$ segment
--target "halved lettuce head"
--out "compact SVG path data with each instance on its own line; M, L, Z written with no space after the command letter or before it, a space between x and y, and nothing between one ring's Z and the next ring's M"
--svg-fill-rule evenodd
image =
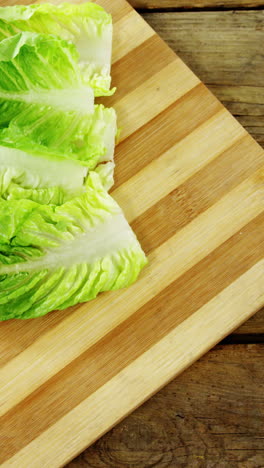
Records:
M0 321L12 318L31 318L43 315L55 309L64 309L69 306L95 298L101 292L126 287L135 281L140 271L146 263L146 258L136 238L115 201L109 196L102 186L98 175L92 171L88 178L86 193L59 206L41 205L29 200L0 201Z
M28 31L42 34L44 33L59 37L71 42L74 44L79 54L79 63L82 70L85 82L93 88L96 96L108 95L111 82L110 72L112 45L112 22L111 15L107 14L103 8L93 3L74 4L65 3L58 5L54 5L46 3L27 6L13 6L0 8L0 41L21 32Z

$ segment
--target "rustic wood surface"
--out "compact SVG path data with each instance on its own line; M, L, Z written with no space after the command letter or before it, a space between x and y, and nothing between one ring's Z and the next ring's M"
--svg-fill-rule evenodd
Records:
M238 334L241 335L241 340L244 334L245 335L251 335L249 334L256 335L264 335L264 309L262 309L262 310L256 313L251 319L247 321L240 327L236 330L235 330L234 334Z
M131 0L130 2L135 8L140 9L199 9L208 8L213 9L217 8L224 9L230 9L237 8L241 9L248 8L260 8L264 6L264 0Z
M264 431L263 427L264 409L263 365L264 344L227 344L215 348L102 438L69 464L66 468L126 468L168 467L213 468L262 468L264 464ZM263 61L264 24L262 11L244 13L219 11L210 13L202 11L191 14L175 13L144 14L145 18L170 45L194 70L256 139L264 146L264 112ZM132 0L132 4L139 8L196 8L216 6L227 7L247 7L264 5L263 1L171 0ZM227 342L264 342L264 312L264 308L228 337ZM210 44L207 40L207 26L214 32Z
M264 429L263 425L264 413L264 368L263 364L264 344L230 345L216 347L157 394L72 462L66 468L179 468L262 468L264 459Z

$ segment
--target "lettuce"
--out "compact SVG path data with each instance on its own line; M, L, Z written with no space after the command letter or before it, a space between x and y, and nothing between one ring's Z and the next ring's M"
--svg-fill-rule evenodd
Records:
M82 70L85 82L92 86L96 96L107 95L112 94L109 91L111 80L110 71L112 44L112 20L110 15L106 13L103 8L93 3L89 2L78 5L65 3L60 5L44 4L36 4L28 6L13 6L0 8L0 41L21 32L25 31L39 33L44 33L59 37L73 43L79 54L79 63Z
M81 71L78 65L78 53L74 45L64 40L44 34L38 34L25 32L13 36L0 42L0 99L11 100L15 103L20 102L29 104L34 103L46 106L52 106L62 111L74 111L85 114L93 112L94 94L90 85L84 83Z
M58 157L75 161L91 169L95 168L99 162L113 161L116 130L116 114L113 108L106 108L102 105L95 105L93 114L88 114L82 115L75 112L63 112L49 106L43 106L36 104L22 104L18 113L15 109L11 118L13 104L16 106L12 101L0 101L0 123L2 120L2 129L0 124L0 146L4 146L18 149L22 151L37 155L51 157ZM9 122L5 121L9 115Z
M105 181L105 186L109 188L113 182L113 159L116 130L116 115L113 109L93 104L93 98L89 101L90 87L84 87L76 59L78 54L72 44L51 36L25 32L3 40L0 44L0 195L7 199L29 198L40 203L52 203L59 204L73 196L79 194L89 169L95 169L102 162L110 162L107 169L98 168L98 173L102 173ZM76 177L72 180L71 171L78 174L78 184ZM78 163L88 169L77 167Z
M62 112L55 109L31 104L10 121L8 127L0 129L0 195L5 198L22 197L22 190L14 192L15 184L22 189L34 189L34 191L23 192L25 197L43 203L49 202L58 204L58 200L65 201L71 197L79 194L84 186L84 182L89 170L94 170L101 174L104 185L108 190L113 184L114 160L113 162L116 128L116 115L114 110L100 105L95 106L93 114L81 115L70 112ZM0 103L0 120L5 118L6 112L1 113L1 101Z
M65 160L58 158L51 158L29 154L17 149L0 146L0 196L6 200L27 198L37 202L45 204L50 203L60 205L65 201L73 197L81 194L85 189L85 182L88 172L88 168L69 160ZM104 178L106 185L108 184L107 180Z
M129 226L120 208L107 192L113 184L114 163L113 158L116 133L116 115L113 109L94 104L94 96L110 95L110 69L112 38L112 18L100 7L92 3L77 5L65 4L57 6L48 4L0 8L0 321L15 318L27 319L42 316L55 309L64 309L75 304L93 299L101 292L125 287L134 282L147 261L135 235Z
M0 147L0 197L6 200L15 200L28 199L43 204L51 204L60 205L74 197L80 195L85 192L87 179L89 172L87 168L73 161L56 158L37 157L12 148ZM98 164L94 171L98 174L105 189L108 190L113 186L114 162L110 162Z
M146 263L146 258L134 234L116 203L103 188L99 177L94 171L88 177L86 193L67 202L61 206L41 205L29 200L0 200L0 321L12 318L31 318L43 315L54 309L62 309L75 304L93 299L102 291L113 290L125 287L135 281L140 271Z

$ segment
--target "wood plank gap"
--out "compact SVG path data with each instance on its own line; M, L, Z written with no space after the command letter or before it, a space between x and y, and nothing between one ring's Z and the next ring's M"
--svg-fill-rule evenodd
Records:
M209 12L213 12L236 11L249 11L264 10L264 4L257 6L248 6L242 7L244 6L229 7L225 6L221 7L214 6L208 7L176 7L142 8L135 8L140 14L149 13L164 13L185 12L187 13L192 12L196 13Z
M140 11L144 10L148 12L155 11L166 11L170 10L175 11L175 10L190 11L204 11L208 10L215 11L234 10L239 9L244 10L251 9L262 9L264 6L264 0L130 0L130 4L136 9Z
M264 333L254 334L236 334L236 332L235 332L231 335L230 335L224 339L221 343L223 345L244 344L256 344L263 343L264 345Z

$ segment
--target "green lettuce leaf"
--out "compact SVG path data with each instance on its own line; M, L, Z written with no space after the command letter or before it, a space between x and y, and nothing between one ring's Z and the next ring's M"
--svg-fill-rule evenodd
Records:
M59 205L71 198L84 192L85 188L85 181L89 169L73 161L57 158L44 157L39 155L37 157L31 154L12 148L0 146L0 196L6 200L27 198L40 203L45 204L50 203ZM105 176L104 180L107 186L108 181Z
M93 113L94 93L90 85L84 85L81 71L78 65L78 52L72 43L48 35L24 32L11 37L0 42L0 100L12 100L18 109L24 103L36 103L43 106L52 106L62 111L74 111L84 114Z
M41 316L55 309L62 309L75 304L93 299L101 292L126 287L135 281L140 271L146 263L146 258L136 238L115 201L109 196L102 186L99 175L92 171L88 178L86 193L59 206L41 205L29 200L0 201L0 320L6 320L12 318L29 318Z
M76 59L78 55L73 45L55 37L25 32L0 42L0 195L7 199L17 199L28 198L39 203L49 203L60 204L73 196L80 194L84 181L89 169L96 169L97 165L103 162L112 162L105 168L98 169L105 181L105 187L110 187L113 183L113 159L116 129L116 115L114 110L105 108L101 105L94 106L88 95L91 89L83 85ZM78 184L76 177L72 177L70 167L74 174L78 174ZM88 167L87 169L77 168L77 164ZM69 161L63 164L64 159Z
M26 31L38 33L44 33L59 37L71 42L75 45L79 55L79 61L86 83L90 84L94 89L96 96L108 95L111 81L110 75L110 71L112 44L112 20L110 15L106 13L103 8L93 3L89 2L80 4L72 4L66 3L58 5L54 5L46 3L27 6L13 6L0 8L0 41L18 33Z
M6 200L17 200L28 199L41 204L50 204L61 205L72 198L82 194L86 189L87 177L89 173L88 168L70 160L58 158L54 158L39 156L35 156L13 148L3 147L0 146L0 197ZM114 182L113 176L115 163L111 161L104 163L100 163L94 170L100 177L102 185L107 191L113 186Z
M102 184L104 188L108 191L111 189L114 184L114 172L115 164L112 160L108 162L99 164L94 170L99 176Z
M20 103L18 112L17 102L0 100L0 145L17 149L32 154L54 158L59 157L75 161L91 169L95 168L100 162L113 160L116 130L116 114L113 108L106 108L102 105L95 105L93 114L82 114L70 111L62 111L52 107L35 104Z

